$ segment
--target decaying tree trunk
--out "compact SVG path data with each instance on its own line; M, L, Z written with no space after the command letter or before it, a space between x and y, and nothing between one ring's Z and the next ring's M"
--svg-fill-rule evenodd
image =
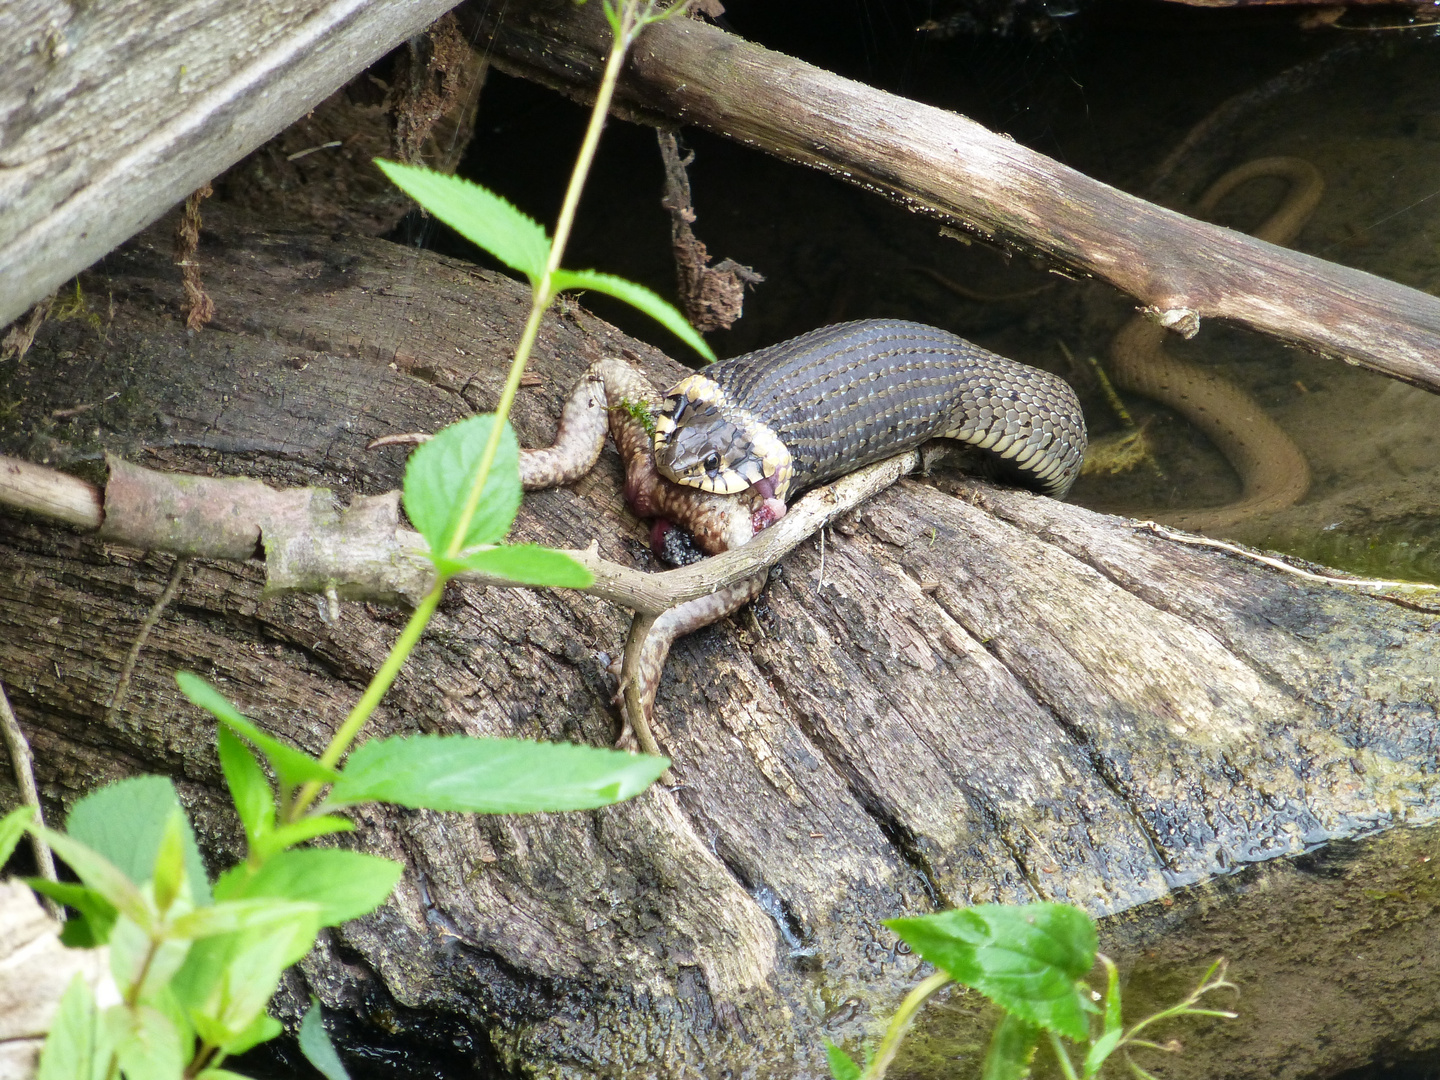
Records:
M552 1075L823 1074L820 1034L844 1041L872 1029L917 975L880 920L945 904L1046 897L1113 914L1229 870L1394 824L1435 819L1436 646L1440 615L1419 605L1318 585L1219 552L1170 543L1124 520L955 478L902 482L787 559L757 606L678 645L655 714L678 784L600 812L507 819L366 809L350 842L409 864L395 898L377 914L333 933L303 966L308 987L344 1016L355 1044L400 1042L416 1054L454 1046L446 1067ZM179 324L180 285L158 226L83 278L95 318L47 323L28 356L0 371L0 451L103 480L102 450L157 468L329 486L344 498L398 487L403 451L364 449L377 435L434 429L493 404L529 301L518 285L481 270L378 242L259 231L210 211L201 249L218 316L200 335ZM236 858L242 838L223 801L211 723L177 695L174 670L196 669L273 730L317 752L380 661L401 615L373 605L346 605L333 625L311 597L264 597L257 566L196 560L145 646L122 708L106 712L131 640L171 574L173 558L113 547L43 522L0 513L0 676L31 742L50 815L101 781L146 770L175 776L212 859ZM437 731L610 742L618 724L606 662L623 642L628 616L592 596L457 586L376 718L374 732ZM561 397L595 354L623 352L664 384L682 369L569 303L546 322L514 420L523 444L548 443ZM645 530L622 509L618 463L611 453L576 486L528 496L515 535L646 565ZM1332 1021L1361 1009L1365 988L1334 983L1328 997L1293 991ZM1206 1076L1248 1076L1260 1051L1225 1057L1218 1037L1200 1052ZM1259 1029L1283 1016L1268 988L1245 1004ZM1312 1045L1290 1059L1300 1071L1336 1061L1336 1045ZM1353 911L1316 919L1313 936L1353 930ZM1424 1004L1400 985L1390 1015L1401 1024ZM1345 1047L1369 1053L1386 1035L1370 1029Z

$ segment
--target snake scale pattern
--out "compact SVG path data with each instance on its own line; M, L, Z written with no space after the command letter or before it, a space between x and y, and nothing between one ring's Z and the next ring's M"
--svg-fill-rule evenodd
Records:
M1057 497L1065 495L1078 473L1087 441L1083 416L1074 391L1059 377L992 353L941 329L902 320L872 319L834 325L713 365L682 380L668 392L655 426L655 461L660 472L677 483L724 495L756 488L775 518L782 515L789 495L940 437L956 439L987 452L1017 482Z

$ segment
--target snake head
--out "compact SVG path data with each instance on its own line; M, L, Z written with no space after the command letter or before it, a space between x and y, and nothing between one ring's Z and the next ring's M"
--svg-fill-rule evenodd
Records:
M674 482L718 494L737 494L772 478L777 489L782 481L788 485L791 455L770 428L743 409L730 405L722 388L704 375L696 374L683 379L669 391L655 421L654 452L657 471Z

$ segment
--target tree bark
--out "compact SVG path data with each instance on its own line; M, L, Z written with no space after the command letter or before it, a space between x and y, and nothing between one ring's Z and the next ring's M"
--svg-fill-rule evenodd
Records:
M820 1036L853 1041L875 1028L917 973L880 920L966 902L1048 898L1110 915L1238 868L1436 813L1434 644L1440 617L1426 606L1317 585L1226 554L1168 542L1124 520L954 476L935 483L903 481L788 557L757 606L676 646L659 696L655 724L678 783L598 813L488 818L361 808L350 844L407 861L407 876L384 909L325 938L286 1005L293 1019L308 988L343 1014L353 1043L458 1048L437 1067L554 1075L714 1076L764 1071L823 1076ZM430 430L493 405L529 300L508 278L382 242L260 231L215 209L201 245L217 319L199 335L185 332L167 235L157 225L82 279L86 296L110 296L114 309L45 326L25 359L0 371L0 451L103 480L102 451L160 468L330 487L345 499L398 487L404 452L364 449L377 435ZM240 829L224 803L211 722L177 695L174 670L195 669L276 733L318 753L398 632L398 612L350 604L332 625L311 597L264 596L257 565L197 560L142 651L123 708L106 710L134 634L170 576L172 557L131 551L15 514L0 514L0 673L31 744L50 816L99 783L144 770L175 776L214 867L241 854ZM462 732L610 743L618 722L606 662L623 643L629 616L590 595L460 586L455 588L374 722L373 733ZM546 322L514 420L523 445L548 444L563 395L595 355L624 353L664 385L684 369L566 301ZM527 498L514 534L646 566L645 529L622 508L620 467L610 451L584 481ZM1244 1076L1258 1054L1223 1056L1223 1033L1202 1046L1208 1076ZM1322 1004L1329 1023L1354 1011L1364 986L1341 986ZM1340 1051L1319 1041L1294 1053L1295 1070L1324 1068ZM1400 1024L1429 1000L1410 983L1391 1011ZM1314 934L1352 929L1353 910L1333 912ZM1377 1026L1344 1043L1347 1054L1384 1041Z
M1191 338L1205 317L1223 318L1426 388L1440 392L1440 299L1385 279L1200 222L1111 188L956 114L893 95L784 56L694 20L669 20L648 29L635 48L615 100L638 118L665 125L696 125L890 196L911 209L943 217L985 237L1028 248L1133 295L1160 323ZM524 0L504 6L465 4L456 13L489 42L496 67L585 99L593 94L609 34L602 12L557 0Z
M313 0L230 3L225 0L120 0L94 5L54 0L10 0L0 13L0 170L0 327L311 109L358 72L453 7L453 0Z

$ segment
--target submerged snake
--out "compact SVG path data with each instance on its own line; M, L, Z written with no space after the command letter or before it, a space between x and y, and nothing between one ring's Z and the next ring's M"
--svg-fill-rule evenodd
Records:
M987 452L1023 484L1062 497L1078 474L1086 443L1083 415L1073 390L1057 376L998 356L939 329L897 320L866 320L828 327L709 367L678 382L662 399L639 371L619 359L602 359L588 369L565 404L554 447L521 452L520 477L527 490L573 482L595 465L608 429L626 466L626 501L639 517L657 519L651 542L658 550L671 522L689 531L702 551L713 555L743 544L786 513L786 502L805 489L942 436L959 439ZM627 694L628 716L644 744L660 672L673 640L732 613L757 595L768 577L765 571L716 593L679 604L648 624L637 619L626 654L622 691L632 682L634 705Z
M1112 375L1119 386L1171 407L1200 429L1225 456L1243 481L1240 500L1223 506L1166 513L1165 523L1195 531L1225 529L1262 512L1283 509L1301 500L1310 488L1311 476L1307 460L1293 441L1249 394L1212 370L1175 358L1163 349L1168 330L1144 316L1136 316L1118 333L1112 346ZM1291 243L1319 203L1324 181L1313 165L1297 158L1275 157L1254 160L1226 173L1213 183L1195 207L1198 215L1210 214L1226 195L1254 178L1275 177L1287 180L1291 187L1279 208L1251 235L1279 246Z

